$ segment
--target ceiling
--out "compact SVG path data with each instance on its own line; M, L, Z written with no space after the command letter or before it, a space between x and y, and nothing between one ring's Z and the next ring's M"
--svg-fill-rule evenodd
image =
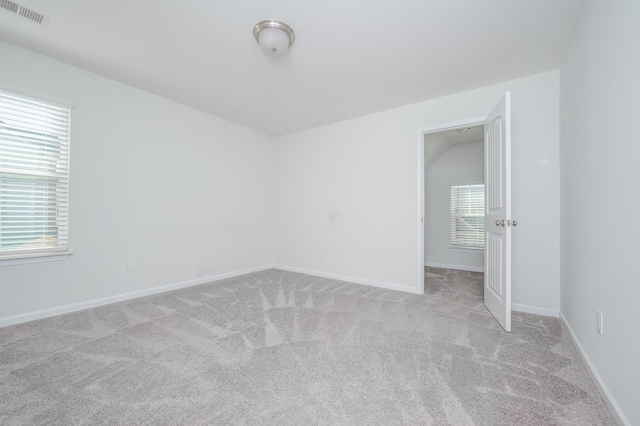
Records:
M482 124L478 126L466 127L424 134L423 141L424 139L425 170L432 166L439 157L451 147L455 145L476 142L484 142L484 128ZM469 129L466 131L460 131L464 129Z
M11 0L21 5L52 18L45 28L0 8L0 39L229 120L272 135L281 135L507 80L559 68L583 5L583 0L330 0L310 2L295 0L171 0ZM267 56L255 42L252 32L254 24L265 19L276 19L288 23L296 32L296 41L289 51L278 57Z

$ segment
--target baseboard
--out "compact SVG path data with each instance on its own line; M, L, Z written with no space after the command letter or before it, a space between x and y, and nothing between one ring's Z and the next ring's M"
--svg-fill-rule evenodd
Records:
M512 310L514 311L527 313L540 315L550 317L558 318L560 313L559 314L559 310L550 309L519 304L512 304Z
M0 318L0 327L8 326L40 319L70 313L96 307L143 297L215 281L273 268L272 264L263 266L227 273L190 280L123 294L57 307L4 318Z
M413 287L408 287L390 283L386 283L372 280L341 275L292 267L281 265L273 265L274 268L292 272L301 273L309 275L316 276L344 281L376 287L393 290L417 294L421 294Z
M431 267L447 269L460 270L465 271L480 272L484 272L484 268L482 267L466 266L454 265L444 264L429 262L425 262L425 266L427 267Z
M615 420L619 425L626 426L630 426L631 424L624 414L620 407L615 400L584 349L578 339L566 318L562 312L560 312L560 318L567 329L574 345L577 349L580 356L583 362L586 366L604 401Z

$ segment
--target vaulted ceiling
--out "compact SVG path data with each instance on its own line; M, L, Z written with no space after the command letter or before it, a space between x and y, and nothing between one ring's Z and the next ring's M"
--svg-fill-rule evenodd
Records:
M266 0L11 0L52 19L46 28L0 8L0 39L272 135L285 134L511 79L559 68L583 5L583 0L327 0L320 1ZM270 57L260 49L253 37L252 27L263 19L276 19L288 23L296 33L295 44L282 56Z

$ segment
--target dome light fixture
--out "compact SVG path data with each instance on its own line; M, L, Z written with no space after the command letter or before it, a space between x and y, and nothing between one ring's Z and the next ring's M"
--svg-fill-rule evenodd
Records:
M254 37L263 50L270 55L276 56L285 53L295 40L295 34L292 28L283 22L272 20L265 20L256 24L253 29L253 33Z

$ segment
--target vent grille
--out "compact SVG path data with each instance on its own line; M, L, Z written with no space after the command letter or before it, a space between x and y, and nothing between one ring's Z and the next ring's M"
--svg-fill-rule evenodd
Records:
M9 0L0 0L0 8L4 9L15 14L29 20L42 26L47 27L49 23L51 18L30 9L24 7L16 3Z
M14 13L17 13L19 6L19 5L13 2L6 0L0 0L0 7Z
M23 7L21 7L19 14L19 15L38 23L39 24L41 24L43 20L44 17L45 16L29 9L27 9Z

